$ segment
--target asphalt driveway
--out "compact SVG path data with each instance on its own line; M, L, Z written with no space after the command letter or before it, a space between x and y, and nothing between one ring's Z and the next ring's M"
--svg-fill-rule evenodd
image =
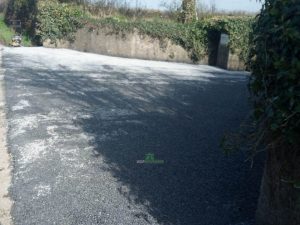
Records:
M67 50L36 48L21 48L15 49L5 48L3 52L3 64L5 68L5 82L8 128L8 148L11 153L13 162L13 179L10 191L14 204L12 211L13 220L16 225L81 224L132 225L157 224L164 225L235 225L252 224L257 200L262 167L259 160L251 170L249 163L244 162L246 157L242 152L229 157L225 156L219 146L220 140L224 132L235 130L248 114L250 109L248 101L247 82L247 74L240 72L227 72L213 67L117 58L90 54Z

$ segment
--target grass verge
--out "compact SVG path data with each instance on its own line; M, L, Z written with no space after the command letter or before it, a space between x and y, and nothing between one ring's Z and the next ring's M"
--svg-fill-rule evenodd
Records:
M4 14L1 13L0 16L0 43L4 45L8 46L11 41L11 37L15 34L14 30L10 28L5 24L4 19ZM23 35L22 45L26 47L27 47L31 46L31 42L29 37L27 35Z

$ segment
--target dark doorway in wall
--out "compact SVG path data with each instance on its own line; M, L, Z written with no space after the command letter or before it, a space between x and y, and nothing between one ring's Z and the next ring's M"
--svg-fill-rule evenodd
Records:
M218 65L217 64L218 56L218 50L221 36L221 32L217 30L210 30L208 33L208 61L209 65L214 66Z
M224 69L228 69L229 57L229 50L230 52L229 45L229 38L230 38L228 34L222 32L218 49L217 63L217 67L223 68Z

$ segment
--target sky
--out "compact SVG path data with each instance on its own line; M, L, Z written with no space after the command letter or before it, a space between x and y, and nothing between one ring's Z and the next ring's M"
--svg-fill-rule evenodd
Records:
M198 0L196 1L201 1L210 6L211 2L215 2L216 5L218 10L225 10L229 11L238 10L253 12L257 12L261 9L262 5L263 4L256 0ZM172 2L174 0L129 0L130 1L134 4L138 1L144 6L146 5L148 8L159 9L162 1L168 2Z

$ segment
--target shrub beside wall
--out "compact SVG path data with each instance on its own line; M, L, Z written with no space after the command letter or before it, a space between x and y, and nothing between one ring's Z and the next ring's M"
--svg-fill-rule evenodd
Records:
M73 40L74 34L77 30L83 26L83 22L84 14L82 10L78 6L64 3L60 3L56 1L39 1L38 6L37 20L36 29L36 34L41 41L49 39L53 42L56 40L60 39Z
M299 136L300 116L300 75L300 26L300 2L296 0L285 1L281 0L266 1L265 8L261 14L254 28L253 44L251 50L249 65L253 73L251 81L251 88L252 92L256 97L256 118L265 122L264 124L274 139L281 139L286 141L291 144L300 144Z
M250 87L255 100L255 117L258 125L257 134L257 142L263 143L267 146L268 156L262 187L262 191L257 216L258 224L269 225L273 224L280 225L300 225L300 114L300 11L300 2L297 0L266 0L264 7L254 27L254 31L250 53L249 66L252 72Z

